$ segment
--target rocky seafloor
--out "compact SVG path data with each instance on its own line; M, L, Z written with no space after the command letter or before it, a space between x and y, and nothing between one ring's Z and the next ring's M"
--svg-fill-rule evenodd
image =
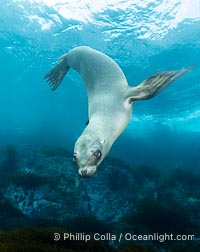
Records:
M87 179L80 178L72 162L72 154L63 148L54 146L7 145L0 148L0 169L1 173L0 196L0 227L1 231L0 240L0 251L175 251L200 251L200 173L191 172L188 167L173 167L168 174L162 175L159 170L144 164L132 166L117 158L106 158L94 177ZM108 239L104 241L71 241L71 243L64 241L55 242L53 235L58 230L65 233L68 229L71 233L93 234L97 233L115 235L117 239ZM134 241L125 239L126 233L134 235L163 234L184 235L191 234L195 237L190 241ZM123 233L120 244L118 238Z

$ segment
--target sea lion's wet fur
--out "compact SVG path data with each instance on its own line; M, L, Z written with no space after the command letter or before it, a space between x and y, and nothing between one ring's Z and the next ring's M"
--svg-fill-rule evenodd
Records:
M148 78L139 85L135 87L129 87L125 76L118 64L105 54L86 46L81 46L73 49L61 57L61 62L48 73L45 76L52 90L55 90L60 84L68 70L72 68L80 74L84 82L88 98L88 111L89 123L81 135L76 142L74 150L74 160L79 169L79 174L84 177L89 177L95 173L97 168L108 153L111 147L115 141L124 130L130 120L132 113L132 105L134 100L142 100L151 98L159 93L164 88L181 76L191 70L191 68L178 70L179 71L167 71L158 73Z

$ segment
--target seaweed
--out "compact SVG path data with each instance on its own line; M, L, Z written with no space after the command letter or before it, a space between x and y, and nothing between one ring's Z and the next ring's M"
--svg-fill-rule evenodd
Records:
M61 147L50 145L45 145L41 147L40 150L41 153L48 157L56 156L65 157L71 158L72 156L72 154L68 151L65 149Z
M10 182L16 185L21 187L26 190L30 190L33 189L46 185L51 186L56 185L56 182L54 178L44 175L40 175L33 173L18 172L10 176Z
M115 157L107 157L106 161L103 163L106 165L110 165L120 167L121 169L125 168L123 169L129 169L129 165L123 160L119 158Z
M0 199L0 213L2 216L2 212L3 213L10 216L16 216L20 217L23 216L21 212L21 211L14 207L12 205L8 200L4 199Z
M6 164L4 165L4 169L10 172L11 171L15 170L17 167L18 160L17 158L17 154L16 147L13 145L6 145L4 148L8 155Z
M180 243L177 243L173 244L170 251L173 252L199 252L200 250L200 242L198 241L194 241L194 240L192 241L188 241Z
M196 190L200 189L200 175L199 173L195 173L191 171L186 170L178 168L179 169L175 169L169 177L168 182L169 184L174 185L177 183L179 183L186 187L190 190L195 192Z
M84 216L78 216L74 218L71 221L70 225L70 229L76 232L94 233L99 232L97 233L104 234L110 231L110 227L112 226L99 220L94 216L88 216L90 217Z
M6 230L16 226L16 225L21 226L27 224L28 220L28 219L20 210L15 207L6 199L2 197L0 200L0 224L1 230Z
M189 214L188 212L181 208L176 208L170 207L160 203L158 201L146 198L137 202L136 211L130 214L124 215L123 219L128 225L137 226L142 230L146 230L150 232L156 232L160 233L165 232L163 233L169 232L181 234L182 233L187 233L188 230L195 229L197 226L190 221Z
M113 171L109 174L107 176L108 185L111 190L117 192L123 192L121 191L126 190L129 185L129 183L127 186L127 182L130 183L132 182L130 181L129 180L130 176L129 176L127 171L123 169L113 169Z
M9 183L9 178L10 174L12 174L17 168L18 162L17 153L16 149L14 145L5 145L2 150L4 154L4 161L0 168L1 172L1 180L0 188L2 188L6 187Z
M155 252L155 251L152 247L148 246L143 246L133 243L128 243L130 244L126 244L119 247L118 252Z
M73 240L64 239L63 234L66 233L71 233L71 231L68 231L62 228L57 227L45 228L32 228L26 227L26 228L4 232L0 234L0 251L3 252L36 252L34 251L41 252L67 252L65 251L72 252L76 251L87 252L105 252L103 251L111 252L115 250L111 247L101 242L90 240L86 242L83 240L79 240L71 241ZM60 234L61 239L58 241L54 241L54 233Z
M147 178L149 180L157 181L160 177L160 174L158 170L155 168L150 166L144 165L139 165L132 168L133 177L134 177L137 184L141 186L142 185L146 182Z

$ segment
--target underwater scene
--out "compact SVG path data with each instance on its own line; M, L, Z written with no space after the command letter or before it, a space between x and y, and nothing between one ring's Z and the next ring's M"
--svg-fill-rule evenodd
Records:
M200 1L196 0L81 0L1 0L0 23L0 217L0 252L75 252L196 252L200 252Z

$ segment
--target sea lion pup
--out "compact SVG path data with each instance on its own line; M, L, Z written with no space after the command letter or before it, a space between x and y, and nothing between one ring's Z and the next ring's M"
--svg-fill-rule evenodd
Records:
M81 135L75 143L73 159L74 163L77 165L80 176L85 177L90 177L95 173L99 165L108 153L113 144L126 127L131 117L133 104L134 101L149 99L160 93L160 91L192 69L192 67L175 71L165 71L157 73L151 76L138 85L133 87L128 85L126 78L118 64L106 55L87 46L80 46L71 50L61 57L61 61L49 72L44 76L53 91L57 89L69 69L72 68L80 74L84 82L88 98L88 112L89 120L88 124Z

